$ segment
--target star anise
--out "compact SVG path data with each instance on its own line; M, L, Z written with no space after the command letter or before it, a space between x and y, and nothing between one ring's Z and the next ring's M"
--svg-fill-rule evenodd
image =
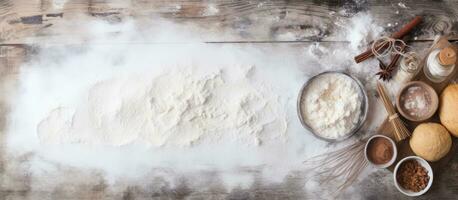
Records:
M380 70L376 75L378 75L380 79L384 81L388 81L392 78L392 74L396 66L396 64L399 59L401 55L399 54L395 54L388 65L385 65L381 60L377 58L379 62L379 66ZM404 52L406 46L402 44L400 47L400 52Z
M384 81L390 80L392 77L392 73L394 69L395 68L389 65L387 66L379 59L378 58L380 71L377 73L375 74L379 76L379 80L380 79Z

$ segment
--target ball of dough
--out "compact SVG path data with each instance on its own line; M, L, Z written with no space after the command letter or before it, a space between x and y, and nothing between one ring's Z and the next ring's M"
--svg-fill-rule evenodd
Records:
M452 141L451 137L446 128L440 124L436 123L423 123L416 127L414 131L410 140L410 146L414 153L419 156L429 161L433 162L438 160L445 156L451 149Z
M447 86L443 92L442 93L440 98L440 102L439 115L441 123L450 131L450 133L456 137L458 137L458 84L452 84L448 86Z

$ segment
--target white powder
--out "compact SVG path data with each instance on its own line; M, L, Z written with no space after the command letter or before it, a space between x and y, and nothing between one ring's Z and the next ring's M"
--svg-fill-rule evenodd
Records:
M202 187L188 186L192 189L205 190L207 185L221 179L227 191L231 191L230 185L244 190L258 175L267 185L272 181L289 181L285 174L301 169L303 160L320 153L340 147L317 140L310 134L305 134L296 115L296 102L297 92L306 78L323 70L348 70L359 77L364 78L367 85L375 84L377 70L374 59L356 65L352 58L367 47L364 41L370 41L371 32L381 27L371 29L362 22L373 21L370 14L359 14L349 20L362 23L356 26L348 23L347 17L338 17L334 23L341 22L343 29L333 34L352 33L361 33L347 39L353 44L361 44L360 49L349 49L347 43L325 43L308 47L302 52L290 45L204 45L189 44L213 37L208 35L221 33L198 29L194 26L178 26L167 21L151 20L152 25L135 26L127 20L122 23L106 23L102 21L83 23L77 19L66 20L57 30L78 28L84 31L82 54L71 50L68 46L47 48L47 43L54 44L55 40L46 41L41 37L30 41L42 48L37 58L30 63L21 67L20 88L16 95L4 94L11 99L12 105L5 134L5 149L7 157L21 160L20 173L29 175L33 182L31 192L60 190L64 183L48 177L78 176L78 173L68 173L62 169L68 167L83 172L100 171L112 191L120 190L110 184L123 181L123 176L133 180L132 185L159 178L167 180L177 180L184 177L191 182L204 182ZM107 132L105 122L113 123L115 117L113 113L128 114L120 111L110 111L110 107L117 108L116 103L140 101L143 97L129 98L129 94L148 92L155 77L166 77L175 70L166 70L153 76L140 76L131 72L146 73L149 68L166 69L177 65L207 67L211 72L196 74L186 80L206 80L219 84L213 88L205 86L205 91L218 91L225 85L232 87L239 79L243 88L249 87L252 95L266 100L277 121L282 121L284 112L287 117L288 126L286 131L287 143L275 139L283 139L282 130L286 125L273 128L275 124L265 125L263 130L272 130L271 134L262 130L256 137L247 132L237 132L235 128L221 136L230 139L246 141L250 144L259 137L264 142L262 146L240 145L219 138L218 134L206 134L195 142L211 141L204 145L194 145L190 148L175 148L181 145L186 145L185 140L165 142L166 146L158 148L138 145L109 146L121 143L129 136L115 130L117 139L103 138ZM94 141L89 141L89 135L75 136L70 134L85 134L76 131L82 119L82 114L100 119L100 127L92 137ZM382 105L374 103L372 125L368 129L374 129L376 124L384 119L385 111ZM316 192L322 197L334 198L329 192L318 187L310 187L311 179L303 188L312 198ZM138 141L144 139L136 134L140 130L132 120L125 120L118 126L126 130L130 125L135 131L130 131ZM250 180L235 178L241 175L240 168L247 169ZM132 86L132 79L138 79L138 88L134 91L124 89ZM232 100L237 98L211 92L209 99L216 95L220 101L223 96ZM236 73L237 65L258 66L254 69L244 68ZM90 104L103 106L96 111L88 109ZM262 27L271 26L257 26L256 33L266 33ZM46 135L46 129L56 133L60 131L61 135ZM42 142L50 138L49 142L63 145L47 145ZM64 43L79 42L75 36L70 42L67 37ZM164 81L167 88L172 86L173 80ZM354 139L350 139L337 145L345 146ZM219 172L208 176L208 170L214 169ZM187 72L179 72L177 77L184 77ZM186 109L187 114L196 113L191 109ZM99 97L104 94L109 95L111 99ZM147 112L134 107L137 113ZM243 125L251 130L255 125ZM265 22L266 18L261 18L256 22ZM37 138L37 124L41 131ZM221 73L215 70L211 67L222 69ZM276 96L283 105L278 106ZM101 143L109 145L83 145ZM246 111L237 107L241 114ZM166 91L156 87L155 91ZM154 118L165 120L165 116ZM149 173L165 174L156 176ZM214 105L210 101L203 104ZM174 188L174 184L170 181L170 187ZM345 39L344 35L336 39ZM73 142L82 144L66 144ZM16 165L8 169L16 169ZM213 80L212 76L220 77ZM350 196L356 199L360 196ZM262 7L264 2L257 5ZM270 115L259 114L265 117Z
M205 16L213 16L219 13L219 10L216 5L212 4L209 4L205 10L204 10L202 15Z
M264 84L251 83L247 76L255 69L251 67L244 70L244 74L225 75L222 68L218 71L208 72L198 67L187 67L163 72L156 76L146 73L142 76L131 74L124 77L118 77L97 82L90 87L77 107L58 107L51 111L47 117L40 122L37 128L40 140L44 143L51 143L55 144L72 143L114 145L124 145L140 141L155 146L170 145L187 146L202 140L209 140L213 142L225 134L233 134L232 138L251 144L258 144L265 139L280 137L286 132L286 122L284 114L278 106L277 97L267 90Z
M361 96L358 90L358 85L350 78L345 75L332 73L330 74L324 74L311 81L304 93L302 100L302 111L305 121L314 131L316 133L326 138L335 139L346 135L357 125L361 111Z
M367 13L358 13L350 19L349 23L339 24L335 24L345 27L345 37L350 43L350 45L353 49L366 48L369 43L377 38L383 30L380 26L378 26L371 15Z
M417 86L413 86L408 88L406 92L402 95L401 96L401 104L403 101L403 106L406 111L407 112L412 116L420 117L426 114L428 110L427 108L431 102L431 98L428 94L422 87Z
M67 0L53 0L52 3L53 7L56 9L60 9L64 8L64 7L67 2Z
M408 8L405 4L406 3L400 2L399 1L398 6L405 9L409 9Z

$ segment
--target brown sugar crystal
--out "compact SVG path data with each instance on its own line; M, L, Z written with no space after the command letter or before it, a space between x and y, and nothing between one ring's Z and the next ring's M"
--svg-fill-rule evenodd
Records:
M410 190L414 192L419 192L423 190L427 185L429 181L430 176L429 178L428 172L418 161L414 160L409 160L403 163L402 163L398 170L397 176L396 178L401 187L405 189Z

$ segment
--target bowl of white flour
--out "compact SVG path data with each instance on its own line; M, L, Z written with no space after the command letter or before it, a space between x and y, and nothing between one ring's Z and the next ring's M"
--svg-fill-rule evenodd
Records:
M299 94L297 104L297 108L299 118L304 128L305 128L319 138L331 142L344 140L357 132L362 126L366 120L368 108L368 98L363 86L358 79L347 73L334 71L327 71L319 74L309 79L302 87Z

